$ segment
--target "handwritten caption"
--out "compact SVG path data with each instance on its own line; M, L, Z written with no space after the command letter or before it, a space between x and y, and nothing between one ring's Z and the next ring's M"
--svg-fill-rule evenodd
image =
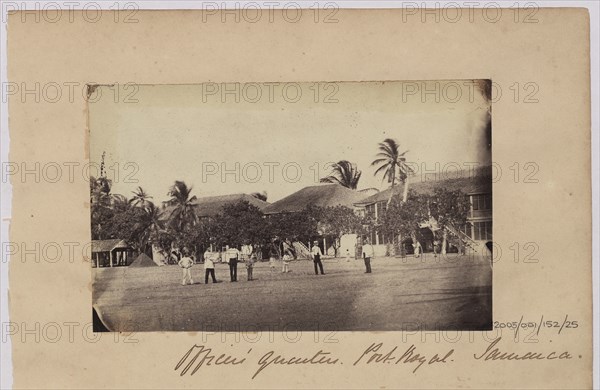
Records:
M244 354L233 355L215 352L211 347L195 344L186 351L174 367L174 371L178 372L180 376L194 376L202 367L219 366L226 366L254 365L252 379L274 367L293 366L314 366L318 365L337 366L344 365L344 361L349 362L351 366L373 366L378 365L407 367L414 375L423 367L439 366L449 364L455 361L455 349L449 349L435 353L425 353L421 351L413 344L407 348L381 343L372 343L354 357L336 356L333 352L321 349L305 355L294 355L287 356L273 350L260 354L255 354L252 347ZM471 358L477 361L493 362L498 361L531 361L568 360L573 359L573 355L567 351L532 351L512 352L505 346L501 346L502 336L485 346L484 350L472 355ZM255 360L253 364L249 362Z

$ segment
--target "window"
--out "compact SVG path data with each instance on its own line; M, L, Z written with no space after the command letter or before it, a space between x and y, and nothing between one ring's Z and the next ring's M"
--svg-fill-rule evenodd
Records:
M366 217L373 219L375 218L375 205L373 204L366 206Z
M387 201L381 201L377 203L378 217L382 217L385 212L387 209Z
M491 240L492 238L492 221L487 221L483 222L475 222L473 223L474 231L474 240Z
M481 194L477 195L472 195L472 200L473 210L491 210L492 208L492 198L491 194Z
M463 225L460 229L460 231L469 237L471 237L471 224L467 222L467 223Z

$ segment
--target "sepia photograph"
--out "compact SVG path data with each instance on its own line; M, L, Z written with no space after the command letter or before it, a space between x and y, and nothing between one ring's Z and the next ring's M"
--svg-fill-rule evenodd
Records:
M77 2L3 2L0 77L2 86L0 152L2 158L0 312L2 326L0 389L140 389L593 389L600 383L595 365L598 355L598 239L598 109L598 2L581 1L574 5L560 0L533 2L333 2L89 1Z
M208 83L188 85L94 85L88 87L92 301L93 326L95 332L190 331L312 331L490 330L492 326L493 211L492 185L495 174L492 159L492 80L463 80L339 82Z

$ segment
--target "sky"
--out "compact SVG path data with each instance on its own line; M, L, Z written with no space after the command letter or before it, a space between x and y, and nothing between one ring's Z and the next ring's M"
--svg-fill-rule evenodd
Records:
M318 184L320 178L329 174L328 163L345 159L357 164L362 173L358 188L387 188L389 184L374 176L375 168L370 166L377 153L378 143L389 137L397 140L408 161L416 165L418 177L425 169L434 170L437 163L451 170L466 163L487 164L492 159L484 131L488 104L469 80L452 81L405 82L399 81L369 82L246 84L143 85L133 88L101 86L92 97L89 106L90 162L99 164L104 151L107 176L113 180L112 192L130 197L139 185L159 203L168 199L167 192L175 180L182 180L193 187L193 193L197 197L238 193L267 192L269 202L274 202L306 186Z

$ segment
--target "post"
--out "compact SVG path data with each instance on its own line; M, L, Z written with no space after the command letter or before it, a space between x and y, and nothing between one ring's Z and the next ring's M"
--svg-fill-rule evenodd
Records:
M112 251L113 250L109 251L109 257L110 263L110 267L113 267L113 255Z
M447 243L447 229L444 227L442 228L443 230L442 244L441 253L442 255L446 255L447 251L446 249Z
M326 239L327 238L323 237L323 255L326 255L327 252Z
M97 252L95 253L96 261L96 267L99 268L99 253Z

